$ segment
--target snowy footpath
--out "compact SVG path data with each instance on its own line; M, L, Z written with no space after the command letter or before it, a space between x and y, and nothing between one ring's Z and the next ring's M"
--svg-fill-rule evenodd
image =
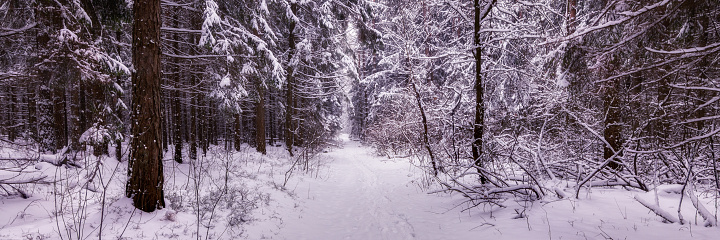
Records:
M634 195L638 195L650 200L651 193L629 191L622 189L594 189L579 199L559 199L528 202L508 200L505 208L482 206L471 208L462 196L445 194L427 194L428 189L421 187L424 173L405 159L389 159L374 156L369 148L361 146L358 142L346 141L344 148L335 149L323 155L328 160L316 175L299 177L289 188L294 191L299 202L294 209L278 209L282 219L275 235L262 237L269 239L328 240L351 239L395 240L418 239L633 239L718 239L720 229L703 227L701 218L691 212L692 207L685 203L683 210L691 223L683 225L662 223L661 219L633 200ZM660 202L668 209L677 212L677 194L660 192ZM249 225L249 232L255 231Z
M416 179L423 177L421 170L411 165L406 159L390 160L372 156L371 149L361 146L358 142L346 142L344 148L334 150L326 154L330 162L323 166L317 178L300 182L295 191L299 198L304 199L299 213L283 218L283 226L276 239L413 239L448 239L450 234L468 231L479 224L473 223L468 214L460 214L456 211L448 212L450 204L442 198L424 193Z

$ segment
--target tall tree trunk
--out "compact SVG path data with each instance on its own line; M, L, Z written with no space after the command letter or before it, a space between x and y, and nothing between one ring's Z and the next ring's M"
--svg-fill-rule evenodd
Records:
M199 103L198 101L199 95L195 89L194 92L190 94L191 96L190 110L189 139L189 159L193 160L197 159L198 139L198 133L202 133L202 129L198 127L197 106ZM189 77L191 78L191 86L195 86L196 82L195 74Z
M255 119L256 135L256 150L264 155L266 152L266 144L265 121L265 90L262 83L261 84L262 80L258 78L257 80L257 85L258 99L256 103Z
M126 126L124 122L123 110L120 106L119 102L122 101L120 96L115 96L113 103L114 108L114 112L118 120L118 135L123 136L125 130L124 126ZM115 140L115 156L118 161L122 161L123 152L122 147L122 138L118 137ZM116 83L120 86L122 80L121 80L119 76L116 80Z
M658 80L658 84L656 100L659 104L659 108L657 112L655 117L656 119L651 130L657 138L658 144L661 144L666 142L669 135L667 130L669 129L669 122L667 116L668 113L666 108L668 104L667 104L670 97L672 88L669 85L667 77L663 77Z
M178 163L183 163L182 154L183 143L182 128L182 119L180 98L181 94L177 91L175 91L174 95L171 100L173 108L173 133L174 139L173 137L174 151L174 160ZM178 71L173 74L178 75Z
M409 81L412 88L414 92L416 98L416 102L420 111L423 128L423 143L427 151L430 158L434 176L438 176L438 165L435 158L431 147L429 141L428 123L424 108L422 103L422 99L420 94L413 80L412 73L411 74Z
M170 126L171 127L172 112L169 106L171 105L167 102L170 100L168 97L163 97L162 100L162 104L161 108L163 112L161 122L163 141L162 142L162 149L166 150L169 149L169 144L171 144L170 138L171 134ZM165 83L161 83L161 85L163 84ZM168 95L167 93L166 91L166 95Z
M191 94L190 115L190 142L189 157L193 160L197 159L198 151L198 139L205 139L207 136L203 132L201 121L202 122L205 115L198 116L199 114L198 107L204 103L202 94L201 93L201 89L193 89ZM189 74L191 86L198 86L201 78L200 73L202 71L200 60L192 59L194 60L190 60L191 67L189 68L190 72ZM202 29L202 16L200 12L193 12L191 16L190 23L191 29ZM191 53L199 55L200 51L197 46L199 45L200 36L196 34L190 37L193 44Z
M42 87L40 90L38 108L38 117L39 115L38 124L38 140L40 143L40 151L46 153L52 153L56 152L55 143L58 137L55 132L54 123L54 108L53 99L54 101L53 93L54 91L50 90L49 87ZM48 71L40 71L40 73Z
M268 109L269 134L269 142L270 146L274 146L275 144L275 140L277 136L276 133L276 124L275 119L274 108L272 103L274 102L274 91L270 90L268 94L268 102L270 102L270 105Z
M251 141L252 131L254 127L252 123L252 117L250 116L250 112L248 109L247 111L243 111L241 115L242 119L242 125L241 129L247 130L242 133L243 142L248 143L252 142Z
M566 19L566 33L569 35L573 33L575 31L577 10L577 0L567 0L566 9L566 14L567 12Z
M54 139L54 152L65 147L67 144L66 111L65 90L63 86L53 86L53 116L52 125L54 133L53 135ZM62 84L56 83L58 85Z
M99 113L91 110L91 106L93 106L95 94L94 93L94 88L100 84L96 83L87 84L81 80L78 81L79 87L79 96L77 96L79 101L76 103L79 108L78 117L79 117L78 124L81 132L79 133L81 134L89 128L90 121L94 121L93 117L99 116Z
M293 119L295 102L294 99L295 83L294 76L295 66L289 64L287 73L286 88L286 99L285 128L286 132L285 137L286 146L290 155L293 156L292 148L294 144L295 130L293 124ZM294 32L296 27L297 23L290 19L289 26L289 36L288 34L289 50L288 59L292 59L296 53L296 37ZM293 14L297 14L298 7L297 3L291 3L291 10Z
M474 163L478 168L484 168L484 163L482 160L483 149L484 119L484 113L485 109L484 104L484 89L482 77L482 57L481 38L480 34L481 30L481 22L486 17L495 1L485 4L491 4L488 6L480 6L480 0L474 0L474 30L473 34L474 46L475 74L475 80L474 87L476 96L475 97L475 118L473 128L473 136L472 151ZM486 178L480 169L477 170L481 177L481 183L485 184L487 180Z
M240 151L241 147L241 117L240 113L234 113L234 147L236 151Z
M160 0L135 0L133 7L132 59L136 70L132 75L132 115L131 126L132 130L131 149L131 154L128 173L130 177L127 184L126 196L132 198L136 208L149 213L165 206L163 187L164 183L161 142L160 115L161 96L160 89L161 70L160 51L160 29L161 25L160 18Z
M36 95L37 89L36 82L32 81L27 81L26 84L27 91L28 113L28 133L31 139L39 143L39 141L37 134L37 104L39 100Z
M183 163L183 156L182 152L183 148L183 138L182 131L183 127L182 120L182 109L181 98L182 94L179 89L182 89L181 82L181 60L177 58L172 58L167 61L169 66L165 67L171 70L172 75L163 79L173 82L172 83L175 87L174 93L170 101L172 101L172 107L173 137L174 153L173 158L176 163ZM173 51L178 51L179 47L179 43L181 40L178 33L172 32L170 37L174 40L172 44ZM169 25L174 24L177 28L182 28L179 23L178 14L177 10L172 12L172 21Z
M80 81L77 74L72 70L68 72L72 74L66 79L68 85L66 90L69 97L68 101L66 101L67 109L68 111L66 116L67 120L68 130L68 150L75 151L82 151L79 141L80 136L84 129L81 129L81 105L80 94L81 90L80 85Z
M616 80L609 81L605 83L603 99L604 104L607 114L605 118L605 126L603 134L605 139L609 145L605 145L603 149L605 159L608 159L614 156L616 151L621 151L623 142L621 134L622 129L621 110L621 106L618 92L619 84L619 80L615 79ZM614 170L619 170L623 167L620 163L620 158L621 154L617 154L613 161L609 162L607 166Z
M704 14L705 10L701 6L700 0L691 0L686 2L691 9L690 16L698 16L699 19L695 22L698 24L697 29L702 29L702 32L698 35L695 46L699 47L704 47L708 46L708 40L710 32L712 28L709 19L708 14ZM699 73L697 76L704 82L708 82L709 75L707 75L709 62L707 59L711 57L706 57L701 59L697 66ZM706 102L710 98L714 97L717 93L698 89L695 104L699 106ZM695 118L702 118L707 116L707 112L708 106L697 109L695 112ZM704 130L706 121L697 121L696 126L697 130L701 132ZM717 5L717 2L713 3ZM717 27L715 29L717 32Z
M211 105L210 101L203 101L205 107L203 111L205 113L201 119L200 135L203 136L201 144L203 152L205 155L209 149L210 144L217 144L215 136L214 126L214 122L215 122L213 117L215 113Z
M39 144L40 151L45 153L56 152L56 143L59 136L56 133L54 103L55 96L54 85L53 81L55 77L51 67L54 64L47 60L52 56L50 47L51 37L54 31L59 28L60 23L59 14L54 13L55 9L46 1L37 1L34 5L36 20L38 22L36 39L36 47L38 50L38 59L35 60L37 68L35 69L36 77L36 82L40 85L38 94L37 113L38 119L37 140ZM45 62L45 64L38 64Z
M190 97L190 93L183 93L179 92L178 95L180 99L184 99L185 101L181 100L180 104L180 113L179 113L181 117L180 125L182 136L183 142L189 142L189 134L188 127L190 123L189 118L189 108L187 107L188 103L187 102Z
M305 106L305 99L297 95L294 97L294 101L292 107L294 110L294 116L296 119L293 124L294 129L293 134L294 132L294 138L293 143L297 146L304 146L306 133L304 132L306 128L305 122L307 114L304 109L300 109L300 106ZM295 88L299 90L299 85L296 80Z
M12 86L8 86L7 92L9 97L8 106L9 104L9 109L7 121L6 125L8 138L9 142L15 142L17 135L17 128L16 124L15 119L18 114L17 107L18 103L16 100L15 94L16 88Z

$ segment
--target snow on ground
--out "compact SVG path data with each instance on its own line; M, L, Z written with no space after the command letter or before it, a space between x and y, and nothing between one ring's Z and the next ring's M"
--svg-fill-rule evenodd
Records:
M450 206L444 203L442 198L425 194L418 181L424 173L403 160L384 160L370 155L368 149L360 146L357 142L348 142L343 149L336 149L326 154L330 161L325 167L321 168L317 178L307 177L298 182L294 190L301 200L300 207L295 212L284 214L282 230L273 239L447 239L448 233L464 231L477 226L477 222L463 222L461 215L444 214Z
M345 135L344 147L331 149L312 160L310 171L295 170L285 185L286 174L293 161L281 147L271 147L267 156L262 156L246 145L239 154L217 148L210 151L201 165L165 161L165 189L167 208L151 213L136 211L130 199L123 197L127 163L115 161L112 157L101 158L98 175L90 183L87 170L97 165L89 164L82 168L57 167L48 163L40 163L24 171L39 171L35 174L61 179L57 184L26 186L30 199L0 197L0 239L95 239L100 237L110 239L376 239L400 240L419 239L718 239L720 228L702 226L703 219L695 213L690 201L686 198L681 211L688 224L668 224L632 199L637 195L648 202L655 204L655 193L615 188L595 188L581 191L580 199L556 199L552 197L532 202L509 200L504 202L505 208L482 205L472 209L461 195L453 194L426 194L434 187L427 187L427 177L421 169L412 165L408 159L390 159L374 156L369 148L348 140ZM668 212L677 216L680 196L677 186L659 186L657 193L659 205ZM709 195L699 197L711 213L716 213L716 204ZM569 193L574 191L566 183L557 183ZM88 163L98 162L92 157L86 157Z
M173 162L171 151L166 152L164 164L166 208L150 213L145 213L134 208L131 199L124 197L127 168L127 162L117 162L113 156L98 159L93 156L81 156L81 168L63 166L59 167L43 162L30 166L23 171L31 172L33 176L45 175L47 181L56 181L56 184L41 184L20 186L31 196L27 200L16 196L0 198L0 239L225 239L238 239L246 236L244 226L256 222L266 223L268 231L280 218L275 209L284 204L294 206L294 199L289 192L281 189L276 183L282 183L283 174L288 165L287 153L280 147L270 148L267 156L262 156L245 144L240 152L226 151L219 147L212 148L206 155L199 154L197 164L188 162L181 164ZM0 177L10 176L10 172L0 170ZM11 156L23 156L18 153L7 153ZM100 169L93 175L96 166Z
M300 199L300 207L281 213L283 219L280 231L269 239L383 239L394 240L417 239L671 239L717 239L720 229L702 227L702 218L692 213L693 209L688 200L683 206L685 216L692 224L667 224L632 199L637 194L654 203L654 194L635 191L595 188L589 192L581 191L581 199L524 202L506 201L507 208L481 208L464 210L470 207L460 195L436 194L430 195L424 185L424 173L405 159L389 159L373 156L369 149L354 142L346 142L344 148L333 150L325 155L331 161L321 168L317 178L306 176L296 182L295 192ZM678 194L660 191L660 206L671 212L677 213Z

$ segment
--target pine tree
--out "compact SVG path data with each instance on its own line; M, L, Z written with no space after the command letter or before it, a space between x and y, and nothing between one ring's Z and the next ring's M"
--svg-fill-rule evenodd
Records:
M164 182L161 145L162 135L160 124L161 113L160 108L161 101L160 86L161 73L160 50L160 0L143 0L134 2L133 9L133 36L132 40L133 54L133 63L135 70L132 76L132 112L131 129L132 133L130 149L131 153L128 173L130 177L127 184L126 195L133 199L135 207L148 213L165 206L163 186Z

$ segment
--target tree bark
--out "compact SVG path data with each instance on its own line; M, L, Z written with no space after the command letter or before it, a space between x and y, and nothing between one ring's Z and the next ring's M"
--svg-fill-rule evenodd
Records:
M51 68L53 63L40 64L49 59L52 55L52 50L50 46L52 33L58 29L61 23L58 14L54 14L56 10L47 1L36 1L34 5L36 20L38 23L36 36L35 38L38 51L38 59L34 60L37 63L35 71L36 75L36 82L42 87L38 87L38 92L37 113L38 119L37 139L40 144L40 151L46 153L56 153L56 143L59 137L56 133L55 116L55 104L54 73Z
M577 0L567 0L567 6L566 4L567 10L566 8L567 13L566 20L566 29L567 35L569 35L575 31L575 28L576 24L575 24L577 12Z
M16 140L17 134L17 126L15 126L15 119L14 114L18 114L17 110L17 106L18 102L16 100L15 93L15 89L18 89L12 86L8 86L7 92L9 97L8 106L9 104L9 111L8 113L9 115L7 119L8 122L6 124L8 139L10 142L14 142Z
M608 159L614 156L616 151L621 151L623 143L621 133L622 129L621 116L621 108L619 96L618 97L619 80L608 81L605 85L604 90L603 100L606 111L605 126L603 134L609 145L605 145L603 149L604 155L604 159ZM623 155L618 153L615 158L607 164L608 167L619 172L622 168L619 157Z
M236 151L240 151L241 149L241 117L240 113L235 113L234 116L234 147Z
M286 146L290 155L293 156L292 148L294 144L294 140L295 136L293 123L292 119L294 114L294 107L295 103L294 98L295 83L294 76L295 67L290 63L287 71L286 90L286 108L285 119L286 117L285 128L286 132L285 137ZM296 52L296 48L295 35L294 31L297 23L290 19L289 26L289 36L288 34L289 50L288 58L291 62ZM297 13L298 5L295 3L291 3L291 11L295 14Z
M198 128L199 124L197 113L197 107L199 103L198 99L200 95L197 90L193 90L193 93L189 94L191 98L190 108L190 112L189 137L189 157L192 161L197 159L198 139L198 132L202 133L202 128ZM191 82L191 86L195 86L197 84L196 77L194 73L190 73Z
M54 134L53 133L54 146L53 153L58 152L56 151L63 148L67 145L66 112L65 89L61 86L53 86L53 95L52 100L53 118L51 124Z
M79 74L72 70L68 71L69 75L67 79L66 93L70 99L66 99L67 111L66 116L68 132L68 141L67 145L69 150L74 151L81 151L82 149L79 139L84 130L81 127L81 96L80 80L78 78Z
M256 103L255 119L256 135L256 150L264 155L267 153L266 148L265 118L265 90L262 83L260 79L256 79L257 84L258 99Z
M685 3L689 5L691 10L690 12L690 16L698 16L698 20L696 22L698 29L702 29L702 32L698 35L695 46L702 47L708 46L708 40L711 29L708 14L703 14L704 11L700 4L696 0L692 0ZM699 73L697 75L702 81L707 82L709 77L707 74L709 62L708 60L709 56L701 59L697 66ZM697 93L697 97L694 103L698 106L702 105L708 99L715 97L716 93L703 90L699 90ZM702 118L708 116L707 112L708 106L697 109L695 112L695 118ZM702 132L704 130L706 121L697 121L696 126L697 130Z
M421 114L421 118L423 127L423 143L427 151L431 161L431 165L433 170L433 176L437 176L439 171L438 169L438 165L435 158L431 147L429 141L428 124L427 119L420 94L411 76L409 80L412 88L415 94L416 100L419 110Z
M475 72L475 81L474 86L476 98L475 99L475 118L473 128L473 138L472 149L474 163L479 168L483 168L484 164L482 160L483 146L484 122L484 113L485 109L484 102L484 89L482 75L482 52L480 35L481 29L481 22L486 17L495 1L485 4L491 4L487 10L481 8L480 0L474 0L474 30L473 34L474 46ZM480 173L480 181L484 184L487 180L480 170L478 168L478 173Z
M113 101L114 111L116 116L119 121L118 126L119 126L118 130L118 134L122 136L126 132L123 130L125 130L124 126L126 126L123 120L124 118L123 114L123 110L120 106L119 101L121 101L120 96L116 96ZM118 161L122 161L122 157L123 153L122 146L123 141L121 139L123 138L116 138L115 141L115 154L116 158ZM122 80L118 77L116 80L116 84L120 85Z
M32 81L28 81L26 84L27 91L28 113L28 131L30 138L37 142L40 142L37 135L37 105L38 99L36 94L37 90L36 82Z
M274 94L272 90L268 93L268 101L270 104L269 108L267 109L268 111L269 133L269 144L272 146L276 145L275 144L275 139L277 136L275 129L276 125L275 119L274 108L272 104L274 100L273 96Z
M178 163L183 163L182 154L183 139L182 132L182 119L180 99L180 95L179 91L175 91L175 95L172 99L173 117L173 130L174 160ZM174 74L178 74L177 70Z
M190 110L190 141L189 157L193 160L197 159L198 151L198 143L199 139L206 139L208 135L204 134L201 122L207 117L203 115L198 116L199 111L198 109L201 104L204 103L203 96L200 92L200 89L193 89L190 95L191 99ZM191 86L198 86L199 82L200 82L202 69L200 65L201 64L200 60L190 60L191 67L185 70L190 70L189 74ZM202 29L202 15L198 12L193 12L191 16L190 23L191 29ZM200 52L198 48L200 37L199 35L191 35L192 47L192 54L200 55ZM203 143L203 152L207 152L206 151Z
M201 143L203 154L206 154L211 144L217 145L217 137L215 129L214 109L211 107L210 101L205 100L203 102L206 106L203 111L203 116L205 117L200 118L200 123L199 130L200 128L199 136L205 136L201 138Z
M160 29L161 25L160 18L160 0L135 0L133 7L132 59L136 70L132 75L132 92L131 149L129 176L126 191L126 196L132 198L136 208L146 212L152 212L165 206L163 187L164 183L162 159L160 117L161 96L160 89L161 70L160 51Z
M170 68L173 76L169 77L165 77L166 80L170 80L175 87L174 93L171 99L172 103L173 123L173 136L174 154L173 158L176 163L184 163L182 151L183 147L183 119L181 99L182 94L180 90L181 88L181 62L182 61L177 58L168 59L169 70ZM173 40L172 45L173 51L178 51L179 47L179 43L181 40L178 33L172 32L171 36ZM172 14L172 24L179 28L182 28L179 23L177 9Z

